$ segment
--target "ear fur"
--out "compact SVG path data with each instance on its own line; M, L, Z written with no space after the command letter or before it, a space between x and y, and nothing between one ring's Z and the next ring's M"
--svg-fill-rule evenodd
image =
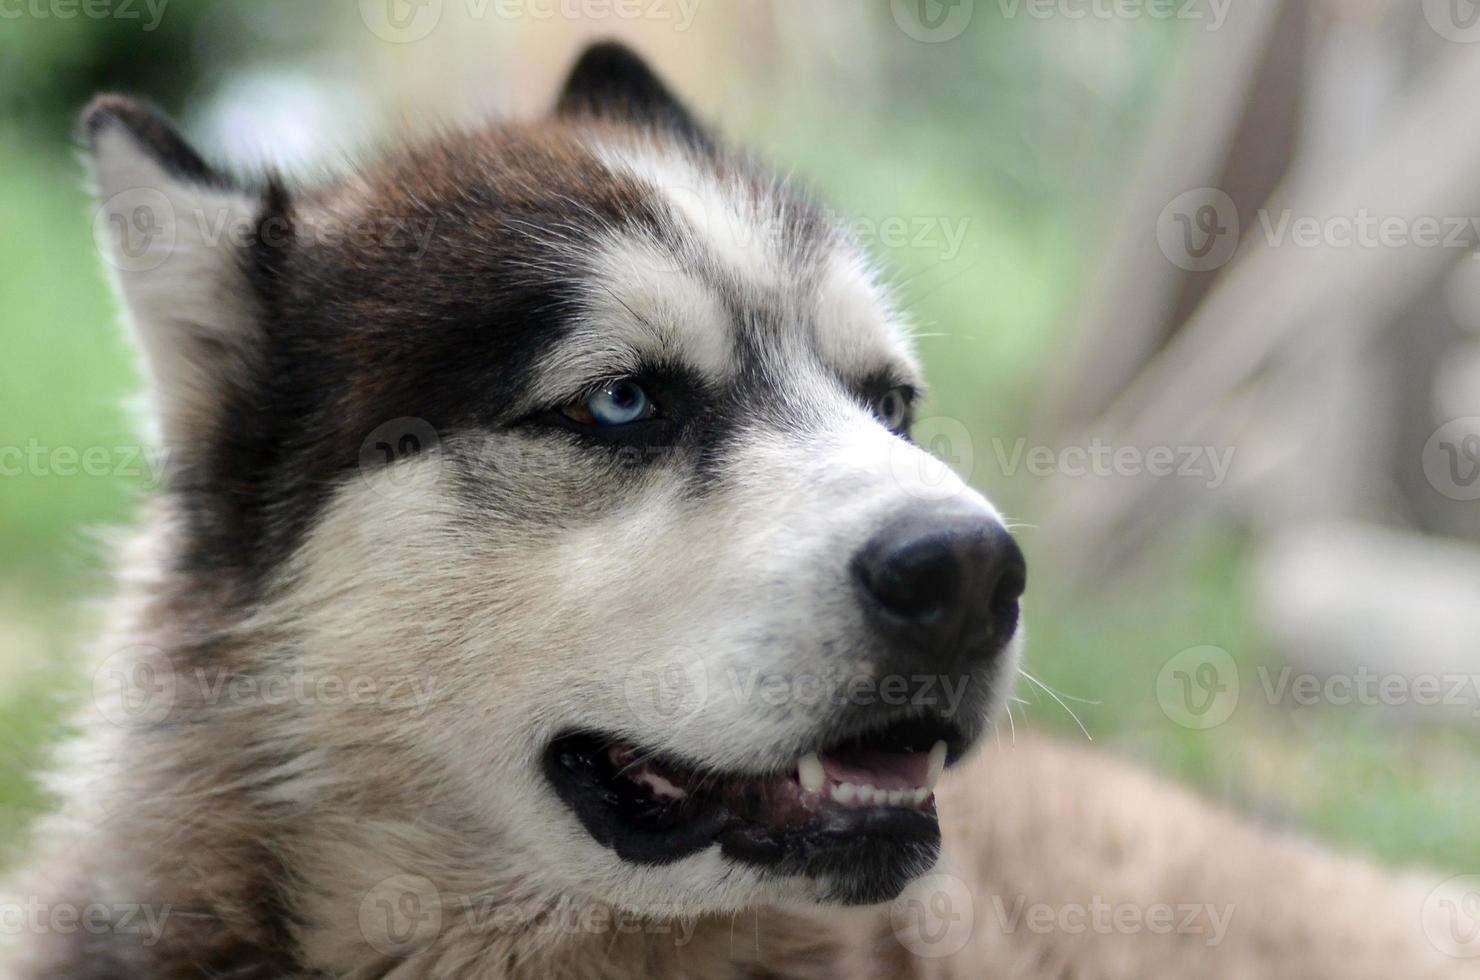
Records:
M713 140L688 109L667 87L640 56L625 46L615 42L601 42L588 47L572 68L556 107L556 115L564 117L586 116L664 128L699 146L710 147Z
M142 102L113 94L97 97L82 114L81 123L98 204L93 223L94 237L122 299L149 378L155 418L168 448L190 450L218 420L225 390L245 373L259 345L261 326L250 275L252 247L263 212L264 195L249 190L205 162L164 115Z

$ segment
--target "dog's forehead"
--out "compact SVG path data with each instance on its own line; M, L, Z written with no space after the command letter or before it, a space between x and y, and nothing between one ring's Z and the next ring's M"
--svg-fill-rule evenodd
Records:
M704 375L718 381L745 363L775 363L809 357L852 381L887 375L915 381L918 372L901 318L895 313L863 253L825 212L749 161L716 160L657 142L599 143L593 150L608 174L641 187L659 226L654 230L625 225L625 232L602 238L593 249L586 303L592 313L585 336L596 339L617 333L628 343L679 356Z
M747 363L778 364L806 358L853 382L887 376L918 384L918 372L904 327L864 254L832 217L768 170L745 157L689 146L654 133L616 127L548 125L445 138L364 177L351 187L347 206L385 214L419 214L437 227L413 281L398 268L387 274L405 280L404 302L447 282L464 291L480 279L488 290L546 288L559 295L549 305L563 317L560 348L544 359L533 387L550 389L590 380L592 373L676 362L696 374L719 382Z

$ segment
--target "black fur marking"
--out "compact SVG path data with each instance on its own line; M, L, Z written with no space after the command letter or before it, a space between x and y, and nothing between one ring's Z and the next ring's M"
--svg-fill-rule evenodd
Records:
M613 42L602 42L589 47L574 66L557 104L556 113L562 116L591 116L613 121L650 125L664 128L681 137L692 146L713 150L714 140L638 54L623 45Z
M82 136L95 155L100 134L113 125L120 127L168 173L175 178L226 189L240 189L233 179L212 167L189 145L165 114L146 101L115 94L103 94L94 98L81 115Z
M181 467L172 486L190 522L189 569L228 574L249 585L240 598L251 599L270 573L299 544L306 528L340 482L356 478L366 437L391 419L418 419L431 428L444 446L460 432L516 425L531 376L548 351L568 333L589 275L556 244L531 236L530 229L559 229L576 241L626 227L649 235L660 220L639 190L613 182L593 159L564 144L540 151L516 141L492 144L474 135L410 150L371 177L379 186L345 206L368 226L372 242L316 236L314 222L324 219L270 184L257 238L243 264L261 316L260 348L250 377L223 379L220 425L205 441L204 452Z

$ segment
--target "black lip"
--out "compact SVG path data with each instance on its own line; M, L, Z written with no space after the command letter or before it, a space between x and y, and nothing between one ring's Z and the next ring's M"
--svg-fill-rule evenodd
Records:
M619 778L606 750L623 739L585 730L568 730L553 740L544 755L547 779L594 839L626 861L647 866L671 864L717 843L726 857L782 875L807 877L823 884L828 900L845 904L867 904L893 899L911 879L933 865L940 848L940 827L932 805L928 810L889 808L828 809L796 827L779 828L752 821L726 804L719 793L698 792L680 804L660 805ZM831 751L863 746L896 751L925 751L936 740L946 740L952 762L967 750L966 739L957 727L940 718L914 716L883 723L874 720L842 729L821 744ZM644 751L643 757L716 783L775 777L776 773L709 773L678 759L655 757Z

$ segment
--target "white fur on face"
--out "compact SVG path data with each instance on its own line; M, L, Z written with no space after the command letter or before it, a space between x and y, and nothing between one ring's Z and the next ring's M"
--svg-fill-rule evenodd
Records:
M491 854L523 856L526 884L542 892L584 894L631 908L735 909L757 901L797 900L818 895L823 883L773 880L722 859L714 848L666 867L633 867L593 841L545 780L541 756L552 737L571 727L609 732L718 770L789 768L827 723L829 707L770 702L755 687L769 679L870 677L869 636L848 582L849 558L889 515L918 501L905 464L922 451L891 435L843 396L835 396L834 425L807 434L759 433L736 448L714 493L694 499L681 472L659 471L609 501L601 514L569 522L560 489L546 503L546 519L514 522L480 502L540 495L519 467L472 503L457 490L457 455L507 460L538 449L514 446L509 435L447 444L448 457L423 457L344 485L293 565L286 604L271 618L298 624L298 668L331 676L393 677L413 670L427 681L424 702L383 719L386 751L411 752L416 763L386 768L419 770L456 813L472 815L487 832ZM695 681L699 696L667 715L652 711L650 680L676 672ZM364 740L363 720L351 730L340 718L305 716L305 737L330 746L347 731ZM989 514L991 506L959 482L955 492Z
M426 693L414 706L349 720L325 712L301 717L305 742L354 754L365 743L383 746L383 768L425 781L437 815L461 828L474 877L516 877L537 894L579 894L633 909L735 910L759 902L816 899L828 883L772 878L707 850L665 867L631 866L594 841L546 780L542 758L553 737L572 729L604 732L717 771L788 772L848 708L835 702L803 703L798 685L835 690L851 679L879 680L877 638L856 598L851 559L875 532L901 511L945 497L997 520L989 503L876 420L849 390L851 381L881 371L912 377L916 369L902 329L858 256L842 240L814 243L809 270L788 270L759 204L678 156L611 155L608 163L659 187L689 247L676 254L637 236L596 242L585 252L584 315L537 369L530 389L546 400L574 394L574 386L654 362L677 362L716 385L739 375L744 324L729 303L763 308L769 331L749 369L766 373L775 404L735 423L700 493L686 453L620 472L599 451L517 431L445 433L436 451L342 483L285 573L273 621L294 623L299 669L341 676L421 675ZM655 704L653 684L666 677L685 682L676 703ZM1013 668L1015 648L1000 660L993 697ZM778 679L799 693L778 700L767 692Z
M784 215L776 211L772 200L758 199L735 177L724 179L674 148L640 143L633 145L604 145L597 148L597 156L613 173L633 178L654 193L667 208L673 221L697 247L700 253L686 258L703 262L729 276L744 289L773 291L781 287L796 270L789 270L778 247Z
M908 330L891 305L864 258L852 250L839 249L829 253L818 286L815 340L824 362L836 366L847 376L864 376L882 364L904 362L908 376L919 378L921 370L912 350Z
M540 371L543 384L556 390L568 372L576 382L589 380L589 373L583 378L581 364L588 363L635 372L647 364L678 361L702 378L717 382L729 377L736 364L730 312L708 285L659 244L633 237L614 237L595 250L582 300L586 313L569 338Z

